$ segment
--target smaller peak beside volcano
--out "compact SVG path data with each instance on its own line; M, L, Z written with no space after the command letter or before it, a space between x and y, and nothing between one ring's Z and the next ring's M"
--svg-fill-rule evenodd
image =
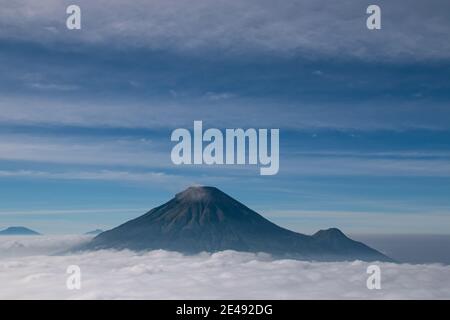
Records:
M326 229L320 230L313 235L314 238L323 239L332 239L330 238L337 239L346 239L348 238L342 231L337 228L328 228L330 229Z

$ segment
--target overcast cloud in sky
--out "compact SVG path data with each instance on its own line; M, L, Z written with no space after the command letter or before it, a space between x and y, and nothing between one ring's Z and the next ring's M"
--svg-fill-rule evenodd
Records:
M275 5L273 1L239 0L151 1L85 0L75 1L82 9L82 30L71 31L66 28L66 7L74 1L45 0L0 1L0 229L12 225L24 225L48 233L81 233L99 227L110 228L165 202L182 189L193 184L214 185L283 226L304 232L336 226L350 232L377 233L450 233L450 224L444 223L450 215L450 121L450 25L448 1L376 1L382 9L382 30L370 31L366 28L366 9L371 1L288 1ZM203 120L205 128L280 128L280 170L277 176L261 177L254 166L212 167L176 167L170 161L170 133L181 126L192 130L193 120Z
M125 47L143 47L154 50L169 50L184 54L200 54L209 52L234 55L263 54L285 56L301 55L357 58L370 60L379 59L393 59L404 63L406 58L415 60L438 59L449 59L450 49L448 42L450 24L447 13L450 8L446 1L378 1L377 4L383 8L383 31L373 34L360 26L365 24L365 10L372 2L346 0L337 2L322 0L284 1L283 5L275 6L269 0L227 1L223 0L215 1L200 0L192 1L160 0L152 1L138 0L128 4L118 0L77 1L83 12L84 30L74 36L60 27L65 21L65 9L72 1L46 0L38 2L28 0L2 1L1 24L1 37L6 40L31 42L47 45L103 45L118 49Z

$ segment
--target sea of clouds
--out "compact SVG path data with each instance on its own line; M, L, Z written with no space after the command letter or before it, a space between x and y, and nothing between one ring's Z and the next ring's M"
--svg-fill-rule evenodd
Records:
M106 250L73 254L60 254L72 246L90 239L85 236L42 236L38 237L0 237L0 299L336 299L450 299L450 267L438 264L424 264L420 265L404 264L378 263L381 269L381 290L369 290L366 286L368 263L359 261L327 263L297 261L293 260L274 260L269 255L225 251L212 254L205 253L189 256L161 250L139 253L126 250L122 251ZM66 281L69 276L66 272L69 265L78 265L81 269L81 290L67 290Z

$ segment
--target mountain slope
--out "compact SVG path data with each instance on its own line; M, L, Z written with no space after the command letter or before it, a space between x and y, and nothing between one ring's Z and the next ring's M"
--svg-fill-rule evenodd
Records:
M278 226L216 188L212 187L191 187L176 195L173 199L141 216L113 229L102 233L81 249L103 249L108 248L142 250L162 249L190 253L205 251L212 252L230 249L239 251L258 252L266 252L278 256L302 259L329 260L352 260L356 259L389 261L390 259L377 251L348 238L337 229L323 230L311 236L296 233Z
M39 235L41 234L37 232L32 230L25 227L17 226L18 227L14 226L1 231L0 230L0 235Z

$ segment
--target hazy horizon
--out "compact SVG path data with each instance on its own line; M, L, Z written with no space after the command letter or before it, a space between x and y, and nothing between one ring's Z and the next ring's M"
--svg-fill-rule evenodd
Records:
M208 254L187 255L161 250L142 252L107 250L59 255L55 254L91 238L86 236L75 236L51 237L42 236L38 237L0 237L0 293L0 299L269 299L450 299L450 266L438 264L416 264L376 263L382 270L382 290L368 290L366 286L367 275L366 270L370 263L360 261L346 262L313 262L282 259L272 259L269 255L231 251L225 251ZM79 266L83 272L81 290L68 290L65 285L67 277L66 267L74 264Z

